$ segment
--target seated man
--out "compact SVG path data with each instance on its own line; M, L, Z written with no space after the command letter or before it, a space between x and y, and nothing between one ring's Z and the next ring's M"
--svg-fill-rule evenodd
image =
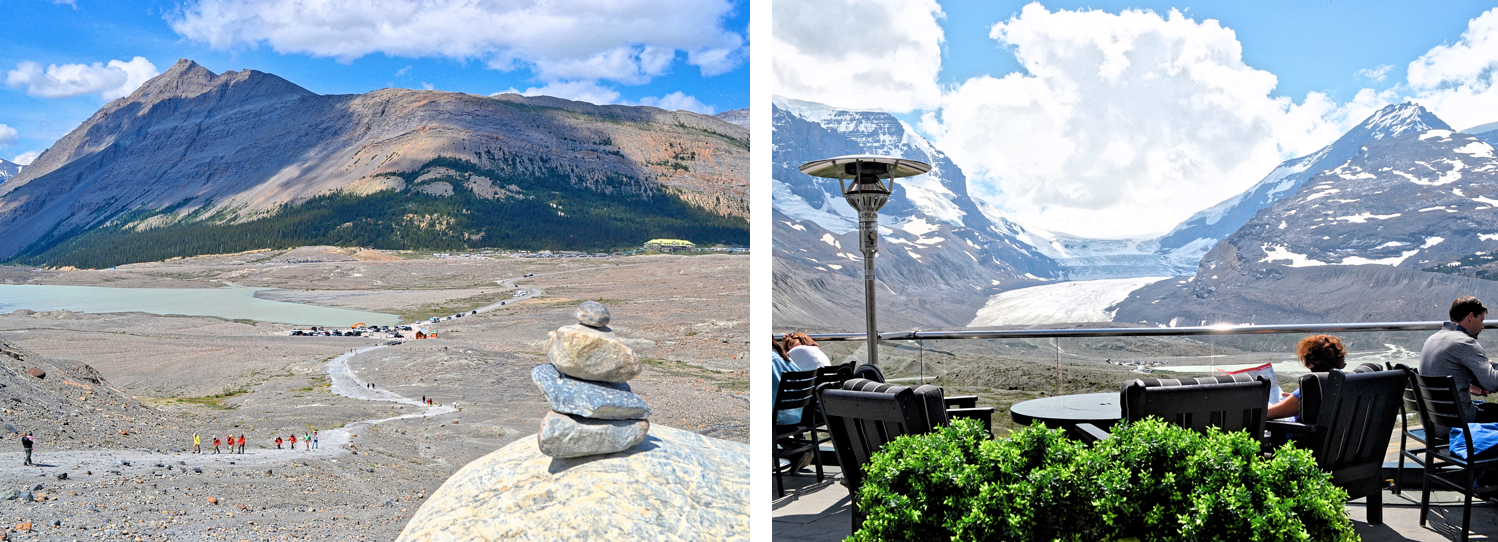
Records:
M1486 395L1493 390L1498 390L1498 368L1486 357L1485 352L1476 339L1482 330L1487 310L1476 297L1462 296L1454 301L1449 311L1450 321L1443 323L1442 329L1427 339L1421 351L1420 374L1427 376L1453 376L1457 389L1457 403L1468 423L1487 423L1498 422L1498 404L1484 402L1475 406L1469 394Z

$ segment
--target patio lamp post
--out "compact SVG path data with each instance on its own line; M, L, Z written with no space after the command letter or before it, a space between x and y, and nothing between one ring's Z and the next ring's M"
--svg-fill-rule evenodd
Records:
M799 167L800 173L821 178L836 178L847 202L859 215L860 248L864 259L865 300L868 349L868 364L878 366L874 260L878 244L878 212L887 202L892 192L894 179L924 174L930 171L931 166L922 162L889 156L867 155L850 155L807 162Z

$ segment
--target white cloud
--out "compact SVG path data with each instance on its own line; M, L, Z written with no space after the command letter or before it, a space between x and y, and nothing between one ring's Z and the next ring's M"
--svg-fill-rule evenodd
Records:
M130 61L111 60L107 63L50 65L44 69L35 62L19 62L16 69L8 72L6 78L7 85L14 88L25 87L28 95L49 98L67 98L96 93L103 99L111 100L128 95L146 81L160 73L155 66L145 58L137 56Z
M426 82L422 82L422 86L423 90L434 90L434 86L431 84Z
M659 97L644 97L638 103L622 100L619 92L592 81L558 81L539 87L531 87L523 91L513 88L490 95L495 96L502 94L520 94L526 96L548 96L592 103L596 105L607 105L611 104L652 106L671 111L684 110L710 115L715 113L715 107L702 103L694 97L679 91Z
M617 103L620 97L620 92L604 87L593 81L559 81L550 83L541 87L532 87L522 91L512 88L496 94L513 93L528 96L551 96L565 99L588 102L598 105L605 105Z
M28 151L14 157L11 161L15 163L23 166L31 164L40 154L40 151Z
M394 73L394 77L401 77L407 74L412 70L412 66L408 65Z
M66 5L70 6L75 10L79 9L78 8L75 0L51 0L52 3L59 5Z
M1195 21L1175 10L1163 15L1148 11L1050 11L1034 2L1014 17L993 26L989 35L1015 54L1027 73L969 79L944 93L939 113L926 113L920 126L972 179L973 192L1014 213L1021 221L1041 228L1087 236L1114 237L1162 233L1195 212L1241 192L1287 158L1309 153L1331 142L1391 97L1366 91L1350 104L1338 104L1320 93L1309 94L1300 105L1285 97L1270 97L1278 78L1244 63L1236 33L1213 20Z
M653 106L670 111L685 110L708 115L712 115L716 112L714 107L700 102L694 97L678 91L658 98L654 97L641 98L640 105Z
M3 124L0 124L0 148L4 148L13 144L18 140L18 133L15 129Z
M878 108L897 113L932 107L940 101L941 91L935 80L939 72L943 32L937 21L945 16L935 0L784 0L773 3L772 74L776 94L853 109Z
M1382 65L1375 68L1367 68L1357 71L1356 75L1366 78L1375 83L1381 82L1385 80L1389 71L1394 67L1391 65Z
M1498 37L1498 8L1494 8L1472 19L1460 39L1453 44L1436 46L1408 66L1408 83L1412 93L1410 98L1422 104L1448 123L1457 126L1471 126L1498 121L1498 83Z
M687 53L687 63L699 67L705 76L722 73L740 65L746 48L743 36L723 26L734 7L732 0L559 0L544 2L489 0L330 0L310 3L304 0L192 0L168 21L179 35L222 49L265 44L279 52L331 57L346 61L373 53L410 57L439 57L480 60L497 69L531 68L543 81L606 79L634 85L666 72L679 50Z

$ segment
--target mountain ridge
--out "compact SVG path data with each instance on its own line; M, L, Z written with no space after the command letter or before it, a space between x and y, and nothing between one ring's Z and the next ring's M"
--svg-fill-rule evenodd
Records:
M1388 127L1404 121L1406 127L1361 143L1355 156L1306 180L1297 190L1271 203L1207 253L1193 277L1143 287L1118 306L1119 321L1169 325L1173 322L1239 323L1244 314L1259 322L1290 323L1300 321L1396 321L1440 319L1442 305L1459 295L1498 296L1498 282L1480 279L1498 277L1498 159L1492 145L1472 135L1454 131L1420 107L1401 103L1370 117Z
M236 224L271 216L318 197L338 193L364 197L387 190L436 197L466 188L486 205L524 205L525 197L547 197L556 182L587 190L569 202L628 196L679 200L713 215L741 221L747 218L748 129L706 115L648 107L602 106L547 97L483 96L446 92L386 88L360 95L318 95L277 76L251 70L215 73L184 59L125 98L112 101L0 187L0 228L14 233L0 240L0 260L45 253L57 244L105 225L141 231L185 221ZM440 181L421 177L438 158L466 160L482 171ZM506 185L529 186L530 193L501 197ZM629 212L652 214L649 203L637 203ZM547 181L495 183L499 177Z
M777 97L771 106L776 138L772 154L774 241L775 326L832 330L826 322L860 321L861 309L845 301L862 297L862 257L858 250L857 215L844 201L837 180L809 177L796 170L803 162L835 156L858 154L894 155L926 162L933 167L929 174L896 180L890 200L880 212L881 241L875 269L881 291L895 294L878 297L880 305L891 304L882 321L891 326L963 326L992 293L1061 277L1061 269L1050 259L1014 237L1024 229L994 209L986 209L967 194L965 174L947 156L893 116L879 111L850 111Z

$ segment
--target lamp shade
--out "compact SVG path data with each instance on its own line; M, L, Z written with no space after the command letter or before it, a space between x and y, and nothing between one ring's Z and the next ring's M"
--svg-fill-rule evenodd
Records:
M877 176L887 179L909 177L930 172L931 166L923 162L890 156L872 155L849 155L807 162L798 168L801 173L815 177L846 179L853 177L848 166L861 167L856 164L880 164L886 169Z

